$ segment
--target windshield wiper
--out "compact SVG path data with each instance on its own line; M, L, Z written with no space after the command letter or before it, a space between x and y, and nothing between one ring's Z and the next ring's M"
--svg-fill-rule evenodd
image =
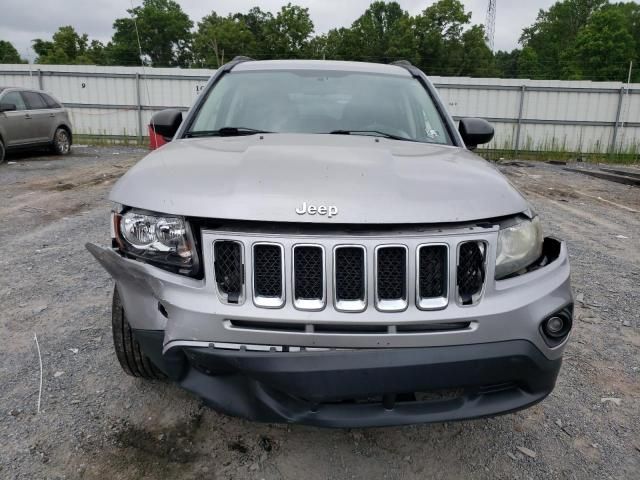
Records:
M329 134L342 135L369 135L382 137L395 140L408 141L415 142L419 142L419 140L404 137L380 131L374 130L336 130L329 132Z
M217 136L224 137L237 136L252 135L262 133L274 133L267 131L263 130L244 127L224 127L217 130L213 130L191 131L184 136L188 138L199 137Z

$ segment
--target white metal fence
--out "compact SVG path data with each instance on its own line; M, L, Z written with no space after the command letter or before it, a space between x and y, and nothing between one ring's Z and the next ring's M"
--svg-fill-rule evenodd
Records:
M487 147L519 151L565 151L591 153L623 152L640 153L640 84L627 85L617 82L563 81L544 81L513 79L490 79L459 77L430 77L454 118L473 116L485 118L493 123L496 129L495 140ZM155 112L172 106L187 110L214 71L210 70L124 67L25 65L0 65L0 85L39 88L52 93L64 103L71 112L75 133L116 137L146 137L150 116Z

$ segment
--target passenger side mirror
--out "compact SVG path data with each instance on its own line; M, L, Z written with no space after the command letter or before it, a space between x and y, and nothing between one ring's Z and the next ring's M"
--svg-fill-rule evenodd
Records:
M174 136L182 122L182 112L177 109L165 109L153 115L151 119L151 127L155 133L162 136L167 140L171 140Z
M0 112L13 111L17 110L17 106L15 104L9 103L0 103Z
M490 142L494 136L494 129L492 125L484 119L478 118L464 118L459 120L459 131L466 146L471 150L475 149L478 145Z

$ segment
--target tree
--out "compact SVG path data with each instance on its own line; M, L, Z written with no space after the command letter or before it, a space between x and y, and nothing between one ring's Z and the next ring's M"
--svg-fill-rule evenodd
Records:
M191 31L193 23L177 2L170 0L144 0L142 5L126 11L131 17L116 19L113 25L115 32L107 48L110 63L121 65L135 65L141 62L139 52L141 47L144 60L156 67L189 66L191 59ZM138 36L140 43L139 49L138 43Z
M520 49L515 49L510 52L506 51L499 51L494 54L494 58L497 75L503 78L518 78L518 60L521 53Z
M321 53L317 58L323 58L337 60L361 60L364 54L362 50L362 39L351 29L349 28L331 29L324 37L323 45Z
M256 45L260 46L265 45L267 32L266 32L268 24L273 21L273 15L269 12L264 12L258 7L252 7L246 14L238 13L233 16L244 23L252 34ZM253 54L259 57L258 52L254 52Z
M387 3L383 1L375 1L365 11L351 26L351 33L344 38L348 40L347 45L355 57L361 60L377 62L387 62L400 59L415 60L415 38L413 34L413 19L395 1Z
M580 31L587 23L592 14L605 4L608 0L565 0L555 3L546 11L540 10L534 24L524 29L520 41L523 47L528 47L534 53L539 63L535 65L528 65L533 77L544 78L568 78L571 74L573 46Z
M300 58L314 30L314 25L310 18L308 9L293 5L290 3L281 8L275 17L268 20L264 25L264 44L260 45L271 58Z
M474 25L462 34L462 57L459 69L461 75L476 77L492 77L497 76L499 72L495 65L495 58L492 52L488 47L485 41L485 31L483 26Z
M15 64L26 63L26 61L21 58L18 52L15 48L12 43L8 42L9 41L0 40L0 64Z
M37 55L36 63L45 64L96 64L100 65L105 63L104 52L104 47L99 41L95 40L89 42L88 34L78 34L72 26L62 26L53 35L51 41L39 39L33 40L33 48Z
M198 25L198 30L194 35L193 46L194 60L195 64L202 67L217 68L236 55L245 55L250 56L254 50L256 42L252 32L241 17L230 15L226 17L220 17L214 12L204 17Z
M484 42L484 29L480 26L470 26L471 13L465 11L464 5L458 0L440 0L427 8L415 18L415 33L419 57L419 66L427 73L433 75L459 75L490 76L496 73L492 53Z
M573 50L575 54L575 70L580 78L585 78L595 80L611 80L626 81L629 63L632 59L638 59L637 50L640 39L634 38L631 29L633 25L629 20L627 8L621 8L621 5L610 5L594 13L585 26L578 33Z

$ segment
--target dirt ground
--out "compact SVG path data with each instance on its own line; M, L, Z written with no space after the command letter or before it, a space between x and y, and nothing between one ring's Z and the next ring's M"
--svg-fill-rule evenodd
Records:
M541 213L546 232L568 240L577 308L575 329L555 391L543 403L522 412L491 419L455 423L378 429L333 430L296 426L257 424L215 413L197 399L169 384L144 382L125 376L115 360L110 329L110 300L113 282L83 247L86 242L109 243L107 194L114 181L146 153L139 149L78 147L66 158L21 154L0 167L0 422L0 479L315 479L536 478L640 479L640 189L563 171L561 166L531 163L499 166ZM37 411L40 372L34 333L39 341L44 373L40 415Z

